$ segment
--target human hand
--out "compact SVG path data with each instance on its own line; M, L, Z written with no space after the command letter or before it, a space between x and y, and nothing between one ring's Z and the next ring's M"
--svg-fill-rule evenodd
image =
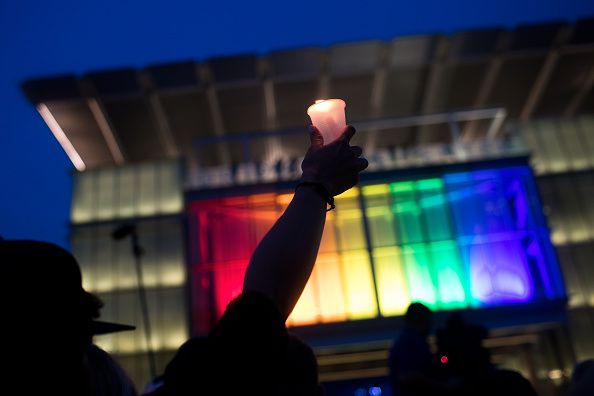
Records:
M359 177L359 172L368 167L368 161L364 158L360 158L362 151L361 147L355 146L350 146L350 140L355 133L355 128L350 125L346 127L341 136L331 143L324 146L323 138L320 132L313 124L310 128L310 136L311 144L309 149L305 156L301 166L303 172L301 179L302 182L312 182L322 184L331 195L335 196L349 189L358 183Z

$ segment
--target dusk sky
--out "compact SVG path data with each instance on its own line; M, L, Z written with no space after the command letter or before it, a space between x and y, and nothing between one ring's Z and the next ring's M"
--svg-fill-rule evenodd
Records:
M9 239L21 238L46 240L68 247L68 223L72 185L71 181L72 165L37 112L20 91L20 83L27 79L67 73L79 74L122 66L142 67L155 63L193 59L200 61L213 56L251 52L261 54L274 50L308 46L326 46L340 42L373 39L390 39L398 36L439 32L444 33L483 27L513 27L518 24L558 20L571 22L581 17L594 16L594 0L511 0L449 1L442 0L390 1L221 1L203 2L103 0L99 2L56 0L52 1L0 0L0 236Z

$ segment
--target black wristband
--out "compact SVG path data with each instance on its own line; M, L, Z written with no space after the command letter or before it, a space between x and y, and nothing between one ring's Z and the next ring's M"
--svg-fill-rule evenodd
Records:
M325 211L329 211L335 209L334 197L332 196L323 184L315 182L303 181L296 184L295 190L302 186L309 186L313 187L318 194L324 199L329 206L329 208Z

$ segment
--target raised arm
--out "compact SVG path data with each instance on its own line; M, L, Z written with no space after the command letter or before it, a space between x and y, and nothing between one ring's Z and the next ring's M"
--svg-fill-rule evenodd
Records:
M250 260L244 280L244 291L257 291L266 295L274 301L285 319L289 316L300 296L310 275L317 256L326 217L326 200L324 196L333 197L353 187L358 181L358 174L367 167L368 163L364 158L359 158L362 153L361 148L348 144L356 131L352 126L348 126L337 140L324 147L321 133L314 127L310 127L311 145L303 161L301 181L289 206L258 245Z

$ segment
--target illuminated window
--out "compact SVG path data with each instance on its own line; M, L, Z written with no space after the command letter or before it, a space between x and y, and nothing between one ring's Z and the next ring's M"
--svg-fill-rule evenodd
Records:
M164 162L100 169L75 173L71 219L74 224L79 224L98 221L105 221L128 218L180 213L183 209L181 167L177 162Z
M336 211L329 212L318 257L311 278L287 323L296 326L403 314L411 302L420 301L437 310L457 309L528 302L564 297L563 284L539 202L532 174L527 166L441 174L428 178L387 180L383 183L363 184L336 197ZM293 194L267 194L192 201L190 243L197 248L192 260L193 323L195 332L206 332L222 313L230 299L240 293L243 275L253 249L289 203Z

